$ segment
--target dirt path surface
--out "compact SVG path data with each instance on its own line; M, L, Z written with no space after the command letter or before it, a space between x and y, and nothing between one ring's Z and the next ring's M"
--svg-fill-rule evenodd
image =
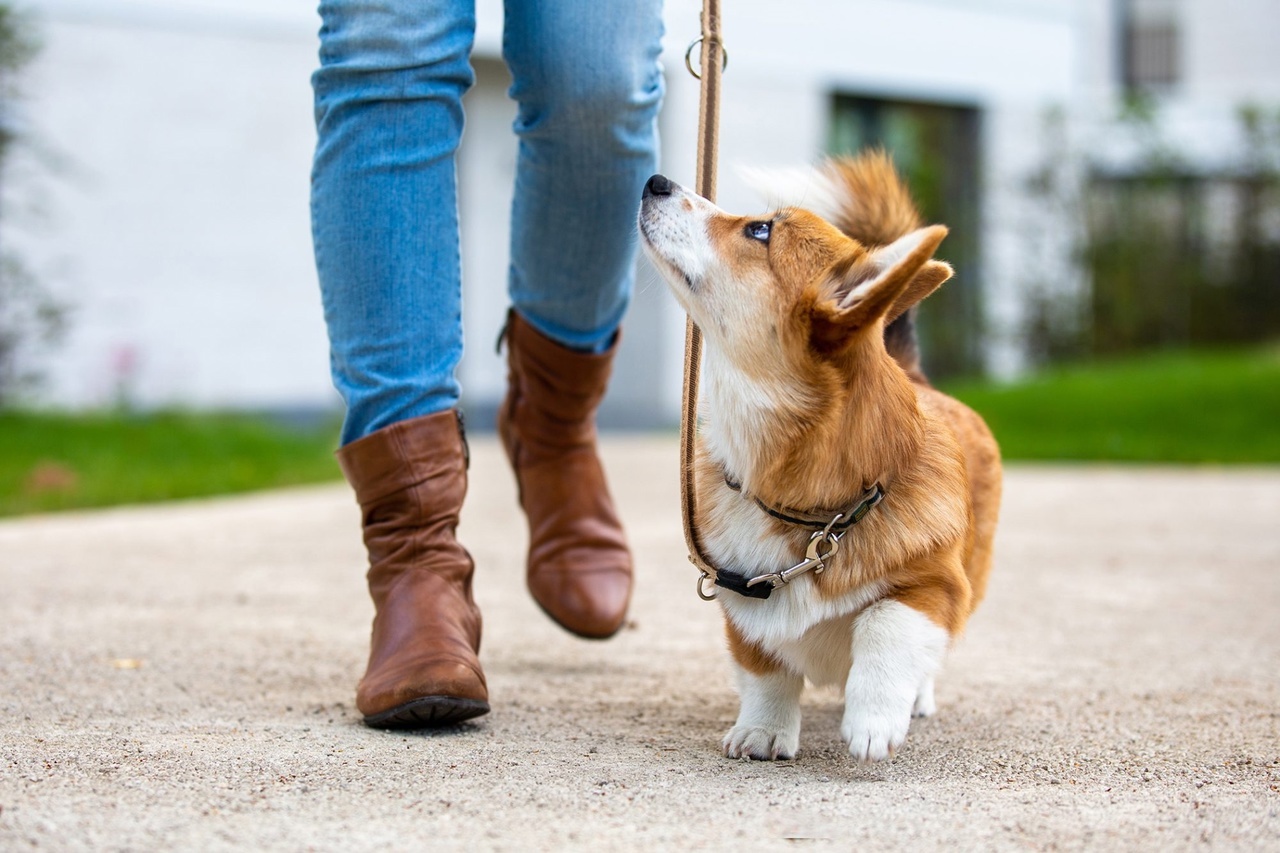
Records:
M344 486L142 508L0 522L0 850L276 849L848 849L1280 850L1280 471L1015 468L1009 472L992 590L938 682L938 716L914 723L905 750L891 763L866 768L850 762L839 739L840 697L810 690L798 760L773 764L722 759L717 743L736 713L717 607L698 600L679 527L674 440L615 438L606 443L607 462L639 564L632 626L608 643L577 641L550 624L523 591L524 532L497 444L477 440L462 535L476 558L493 713L473 726L438 734L388 734L364 728L352 706L370 619L354 503Z

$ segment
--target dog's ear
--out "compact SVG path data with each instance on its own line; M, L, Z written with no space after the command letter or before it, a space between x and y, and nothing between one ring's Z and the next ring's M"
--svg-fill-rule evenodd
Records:
M891 323L904 313L927 297L953 276L954 270L948 263L931 259L927 261L917 274L911 279L907 288L895 301L891 310L885 317L886 324Z
M952 275L951 266L931 259L932 255L948 232L944 226L936 225L914 230L888 245L859 257L848 264L837 268L826 297L813 307L813 338L819 350L835 350L854 332L883 318L889 322L929 295Z

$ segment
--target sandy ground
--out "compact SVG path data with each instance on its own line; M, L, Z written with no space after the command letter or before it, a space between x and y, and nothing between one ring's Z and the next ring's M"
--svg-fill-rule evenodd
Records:
M852 764L839 740L840 700L836 694L810 691L798 760L773 764L724 759L717 743L737 712L716 606L698 600L679 527L674 440L616 438L606 445L607 462L639 562L633 625L609 643L576 641L551 624L527 597L522 584L524 534L509 475L492 440L476 441L471 496L461 532L479 563L477 590L487 621L483 654L495 711L475 725L435 734L390 734L366 729L352 706L370 620L354 502L343 485L155 507L32 518L0 523L0 850L277 849L839 849L1280 850L1280 471L1017 467L1009 472L992 590L938 682L939 715L914 723L906 748L892 763L867 767Z

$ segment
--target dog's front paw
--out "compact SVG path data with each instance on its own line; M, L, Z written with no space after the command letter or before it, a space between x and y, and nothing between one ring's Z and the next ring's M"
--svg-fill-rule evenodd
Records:
M948 642L949 634L928 616L898 601L884 600L873 605L856 617L854 624L853 663L845 689L845 710L841 731L852 756L862 762L885 760L892 757L905 741L913 714L924 716L933 712L933 678L939 667Z
M896 709L869 707L847 707L842 723L841 734L848 746L851 755L860 762L873 762L892 758L905 741L911 720L911 708Z
M749 758L759 760L793 759L797 753L801 723L799 700L804 682L800 675L780 670L765 674L754 674L739 667L739 688L741 705L736 722L723 739L724 754L730 758Z
M794 758L798 750L799 732L797 726L794 730L782 731L759 726L735 725L726 735L723 741L724 754L731 759L748 758L758 760L788 760Z

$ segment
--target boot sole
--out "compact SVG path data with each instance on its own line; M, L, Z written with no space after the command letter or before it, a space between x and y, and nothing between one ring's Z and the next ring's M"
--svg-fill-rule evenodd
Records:
M417 699L377 714L364 717L364 723L370 727L384 729L405 729L438 728L454 725L488 713L491 709L487 701L464 699L446 696L430 696Z

